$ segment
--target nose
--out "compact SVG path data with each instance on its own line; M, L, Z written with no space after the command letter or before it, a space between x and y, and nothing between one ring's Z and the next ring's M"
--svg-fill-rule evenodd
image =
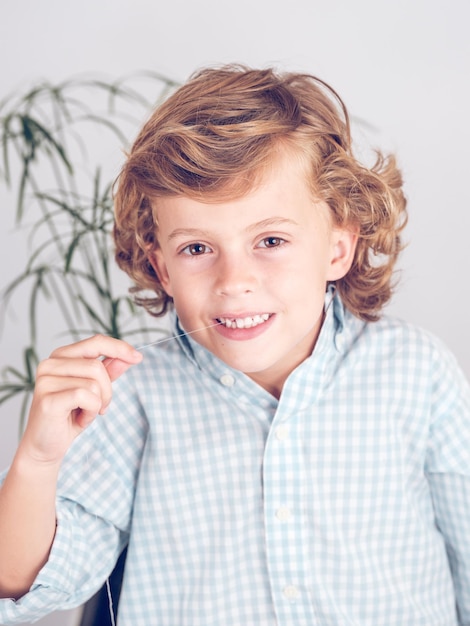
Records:
M245 294L253 293L256 289L258 284L258 279L254 260L249 258L249 255L238 254L234 255L230 254L224 254L219 260L217 267L216 280L216 291L217 295L226 296L239 296Z

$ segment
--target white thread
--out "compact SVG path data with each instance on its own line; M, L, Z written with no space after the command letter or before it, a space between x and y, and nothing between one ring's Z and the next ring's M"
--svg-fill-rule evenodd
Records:
M221 323L216 321L216 323L190 331L186 332L179 333L178 335L165 338L134 348L139 351L151 346L157 345L161 343L167 342L184 336L193 334L206 329L217 326Z
M108 604L111 621L112 626L116 626L116 624L114 616L113 601L110 587L109 578L106 581L106 587L108 598Z
M325 304L324 311L325 315L328 311L335 297L337 290L336 285L332 283L329 287L327 291L327 298Z

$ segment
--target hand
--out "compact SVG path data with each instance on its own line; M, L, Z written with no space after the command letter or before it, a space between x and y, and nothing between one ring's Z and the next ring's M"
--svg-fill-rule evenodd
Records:
M55 350L48 359L38 365L35 389L27 425L20 447L23 453L35 462L59 464L72 442L95 418L97 414L104 414L111 400L112 394L111 383L124 373L129 367L141 361L142 355L131 346L123 341L103 336L96 336Z

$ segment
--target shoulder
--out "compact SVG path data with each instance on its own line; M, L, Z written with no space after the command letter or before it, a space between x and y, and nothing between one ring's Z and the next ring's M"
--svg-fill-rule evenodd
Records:
M443 359L455 361L451 352L444 342L433 333L421 327L394 316L384 315L376 322L362 322L346 311L345 322L351 336L352 343L356 342L372 350L377 350L383 354L390 353L397 355L405 355L411 359L431 361L438 363Z
M465 387L468 383L453 354L441 339L431 332L419 326L393 316L384 315L376 322L365 322L346 311L344 319L344 341L349 362L353 362L362 371L366 370L368 376L373 378L378 376L387 377L406 386L412 382L427 386L429 390L434 386L442 387L444 381L449 381L449 386L453 378L457 385Z
M350 339L351 351L356 353L356 363L365 362L369 376L379 377L382 385L385 380L396 388L425 396L438 412L447 412L450 405L455 403L466 407L467 416L470 402L470 385L454 355L441 339L431 332L419 326L392 316L385 315L376 322L363 322L347 313L346 318L346 326L351 334Z

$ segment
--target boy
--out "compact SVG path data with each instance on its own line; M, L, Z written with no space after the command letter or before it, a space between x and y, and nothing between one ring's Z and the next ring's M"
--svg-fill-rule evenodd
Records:
M13 624L83 602L104 582L125 544L129 546L118 620L120 626L154 625L443 626L470 625L470 390L451 355L429 334L379 314L391 295L391 279L406 215L400 176L393 160L380 158L370 170L357 162L352 153L348 117L341 100L327 85L310 76L229 67L199 72L154 113L137 138L121 174L117 190L115 237L118 263L144 292L137 300L158 316L173 307L175 340L146 348L144 356L123 342L100 336L57 350L40 366L28 425L0 496L0 622Z

